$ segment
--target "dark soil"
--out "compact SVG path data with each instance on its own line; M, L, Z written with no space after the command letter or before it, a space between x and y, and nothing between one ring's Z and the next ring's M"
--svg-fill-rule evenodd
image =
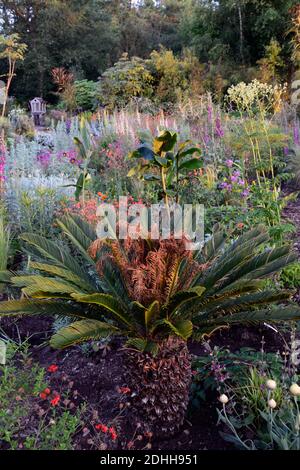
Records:
M134 448L150 448L160 450L192 450L215 449L223 450L233 448L221 438L219 434L220 429L217 425L217 396L210 396L200 409L193 411L191 421L187 419L179 433L171 438L155 440L155 436L151 437L140 434L138 429L132 425L126 405L126 397L120 392L120 388L125 386L122 363L123 359L122 346L118 341L111 343L109 350L94 352L85 355L80 347L74 347L64 351L57 351L50 348L47 343L51 330L53 319L49 317L2 319L0 326L13 340L29 338L31 344L32 358L46 368L51 364L55 364L60 367L55 374L48 374L52 389L61 390L62 384L72 383L73 400L77 405L86 401L89 405L86 422L83 428L90 430L85 436L83 431L75 437L75 445L77 449L90 449L96 444L90 440L96 423L104 423L117 422L118 433L119 437L115 444L107 443L109 448L127 449L134 435ZM245 346L259 350L263 340L267 351L273 351L284 350L285 340L283 333L277 333L267 326L263 326L259 328L247 328L235 327L217 332L210 341L211 346L225 347L234 352ZM202 345L197 343L191 343L189 347L192 355L208 354Z

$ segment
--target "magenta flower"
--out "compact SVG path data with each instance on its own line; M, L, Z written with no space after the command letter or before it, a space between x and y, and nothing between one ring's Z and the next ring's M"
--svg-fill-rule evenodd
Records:
M299 130L299 126L298 122L295 126L294 124L293 132L294 144L299 145L300 145L300 139Z
M4 143L1 143L0 146L0 183L3 183L6 179L5 175L6 159L6 148ZM2 184L1 185L2 187Z
M220 138L224 137L224 132L221 121L220 116L217 116L215 125L215 129L216 135Z

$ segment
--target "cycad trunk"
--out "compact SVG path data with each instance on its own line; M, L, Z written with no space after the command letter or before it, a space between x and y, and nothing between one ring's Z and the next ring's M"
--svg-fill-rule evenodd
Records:
M191 359L185 342L178 338L171 337L160 343L158 354L154 357L148 354L131 350L127 350L126 355L126 363L127 369L126 378L128 387L131 389L132 395L130 400L131 408L137 419L143 426L147 430L151 431L156 435L172 434L176 432L183 423L188 405L189 395L189 390L191 382Z

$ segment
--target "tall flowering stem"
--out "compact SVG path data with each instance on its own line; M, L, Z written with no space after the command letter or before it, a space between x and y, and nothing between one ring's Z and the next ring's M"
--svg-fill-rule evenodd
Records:
M0 197L2 197L4 192L5 184L5 175L6 157L6 147L4 141L4 139L0 137Z

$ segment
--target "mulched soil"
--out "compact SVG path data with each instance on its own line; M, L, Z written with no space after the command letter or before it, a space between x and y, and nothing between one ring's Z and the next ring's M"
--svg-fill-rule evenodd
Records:
M0 325L10 337L14 339L30 337L32 358L46 368L51 364L56 364L60 367L57 372L53 374L48 373L51 389L61 390L64 384L72 383L72 400L77 406L86 401L89 405L84 429L75 438L75 445L77 449L89 449L97 445L104 449L127 449L130 442L134 440L134 448L149 448L157 450L194 450L215 449L224 450L232 448L231 444L225 442L219 435L220 429L217 425L217 396L208 397L203 406L192 414L191 422L187 419L179 433L171 438L155 440L155 435L151 438L143 436L132 424L126 408L126 397L120 393L120 387L126 386L123 376L123 357L121 345L118 341L112 343L109 350L96 352L85 355L80 347L74 347L64 351L57 351L50 348L47 343L53 321L51 317L35 317L37 318L2 319ZM211 346L225 347L234 352L245 346L260 350L262 339L267 346L266 351L273 351L284 350L284 337L265 326L258 328L247 328L235 327L217 332L210 341ZM94 427L95 423L108 423L113 422L117 424L119 438L115 443L107 442L96 443ZM207 354L203 346L197 343L190 343L189 348L192 355Z

